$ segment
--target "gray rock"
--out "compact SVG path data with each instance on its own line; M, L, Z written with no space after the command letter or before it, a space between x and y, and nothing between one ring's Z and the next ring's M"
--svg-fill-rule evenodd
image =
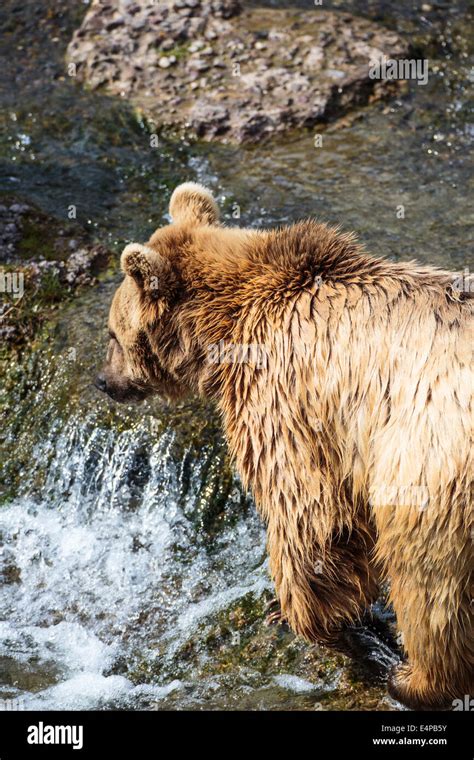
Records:
M255 141L289 129L312 127L319 120L337 119L355 107L398 92L401 83L369 78L369 65L375 56L406 57L409 46L395 34L365 19L318 8L313 11L268 9L251 6L244 11L238 0L163 0L159 3L124 4L121 0L95 0L68 47L67 60L77 63L77 76L92 87L104 86L110 93L128 97L161 127L181 127L206 140ZM175 48L179 50L179 55L162 55ZM194 94L198 88L202 94L197 103ZM133 51L133 67L129 60Z
M206 137L211 139L227 131L228 127L230 113L228 108L222 105L215 104L204 98L202 98L195 103L190 112L189 117L189 125L194 130L198 137Z
M175 41L171 38L166 38L161 44L161 49L165 51L169 50L175 47Z

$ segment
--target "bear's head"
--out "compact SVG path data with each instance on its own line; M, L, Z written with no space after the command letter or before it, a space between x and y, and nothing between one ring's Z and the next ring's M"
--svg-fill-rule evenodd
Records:
M95 382L97 388L119 402L139 401L154 394L169 398L180 397L191 391L183 365L187 362L183 358L189 339L179 328L178 318L180 311L179 306L187 299L187 288L183 279L186 257L190 254L196 230L218 225L219 214L217 205L209 190L196 183L186 183L177 187L171 198L169 207L172 223L156 230L146 245L135 243L128 244L121 255L121 265L125 277L114 296L109 315L109 344L105 364Z

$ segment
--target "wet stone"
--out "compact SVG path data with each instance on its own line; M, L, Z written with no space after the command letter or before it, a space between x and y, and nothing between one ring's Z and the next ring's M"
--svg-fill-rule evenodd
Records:
M104 246L94 244L80 224L60 222L31 204L15 201L0 205L0 273L1 279L0 300L0 336L4 345L19 345L26 339L31 337L52 305L66 299L76 289L96 283L96 278L107 266L110 254ZM35 293L35 304L28 296Z
M323 121L334 120L365 103L395 94L399 89L399 82L371 80L368 69L374 58L384 55L391 58L405 57L409 45L394 33L366 19L319 9L312 11L248 8L233 0L194 0L143 5L132 14L123 12L123 5L117 0L97 0L74 35L68 48L68 60L76 63L78 79L117 95L126 94L130 101L162 127L188 131L202 139L236 142L256 142L277 133L306 126L314 117L314 102L321 104L317 118ZM195 101L195 87L183 88L183 82L191 69L208 73L207 82L199 85L206 97L206 107ZM248 95L246 106L228 108L223 119L222 101L235 102ZM341 72L337 82L344 91L344 98L334 98L334 71ZM179 106L170 118L170 107L178 94L181 98ZM254 118L260 108L271 115L269 119ZM291 103L292 93L304 89L304 96ZM267 82L265 70L274 73L277 83ZM108 53L113 45L115 65L109 66ZM133 69L129 62L131 46L136 46ZM176 77L169 78L166 71L172 66ZM278 96L272 91L278 85Z

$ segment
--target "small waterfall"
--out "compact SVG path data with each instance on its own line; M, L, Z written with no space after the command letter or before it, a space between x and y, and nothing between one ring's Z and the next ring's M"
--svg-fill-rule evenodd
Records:
M27 708L57 709L105 707L154 703L182 685L173 676L173 659L202 624L235 601L251 593L258 597L269 585L264 563L264 531L253 510L240 510L242 497L236 481L225 502L232 519L210 534L196 518L196 502L202 490L204 472L212 465L213 449L204 449L199 459L192 459L188 449L176 460L175 434L168 430L154 439L151 417L139 417L136 423L123 431L99 426L94 413L84 419L74 413L56 437L46 436L36 446L31 460L35 463L18 496L0 509L0 577L3 581L0 603L0 661L4 675L1 696L22 699ZM139 682L133 668L148 660L160 674L153 684ZM33 493L35 466L47 465L43 486Z

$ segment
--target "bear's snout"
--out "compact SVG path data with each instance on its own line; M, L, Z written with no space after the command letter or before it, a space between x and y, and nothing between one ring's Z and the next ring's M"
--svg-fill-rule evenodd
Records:
M152 391L126 378L111 375L107 370L102 370L96 377L93 384L98 390L105 394L114 401L120 403L137 403L143 401Z
M107 391L107 381L104 374L100 373L101 374L98 374L94 382L94 386L99 390L102 392L106 393Z

